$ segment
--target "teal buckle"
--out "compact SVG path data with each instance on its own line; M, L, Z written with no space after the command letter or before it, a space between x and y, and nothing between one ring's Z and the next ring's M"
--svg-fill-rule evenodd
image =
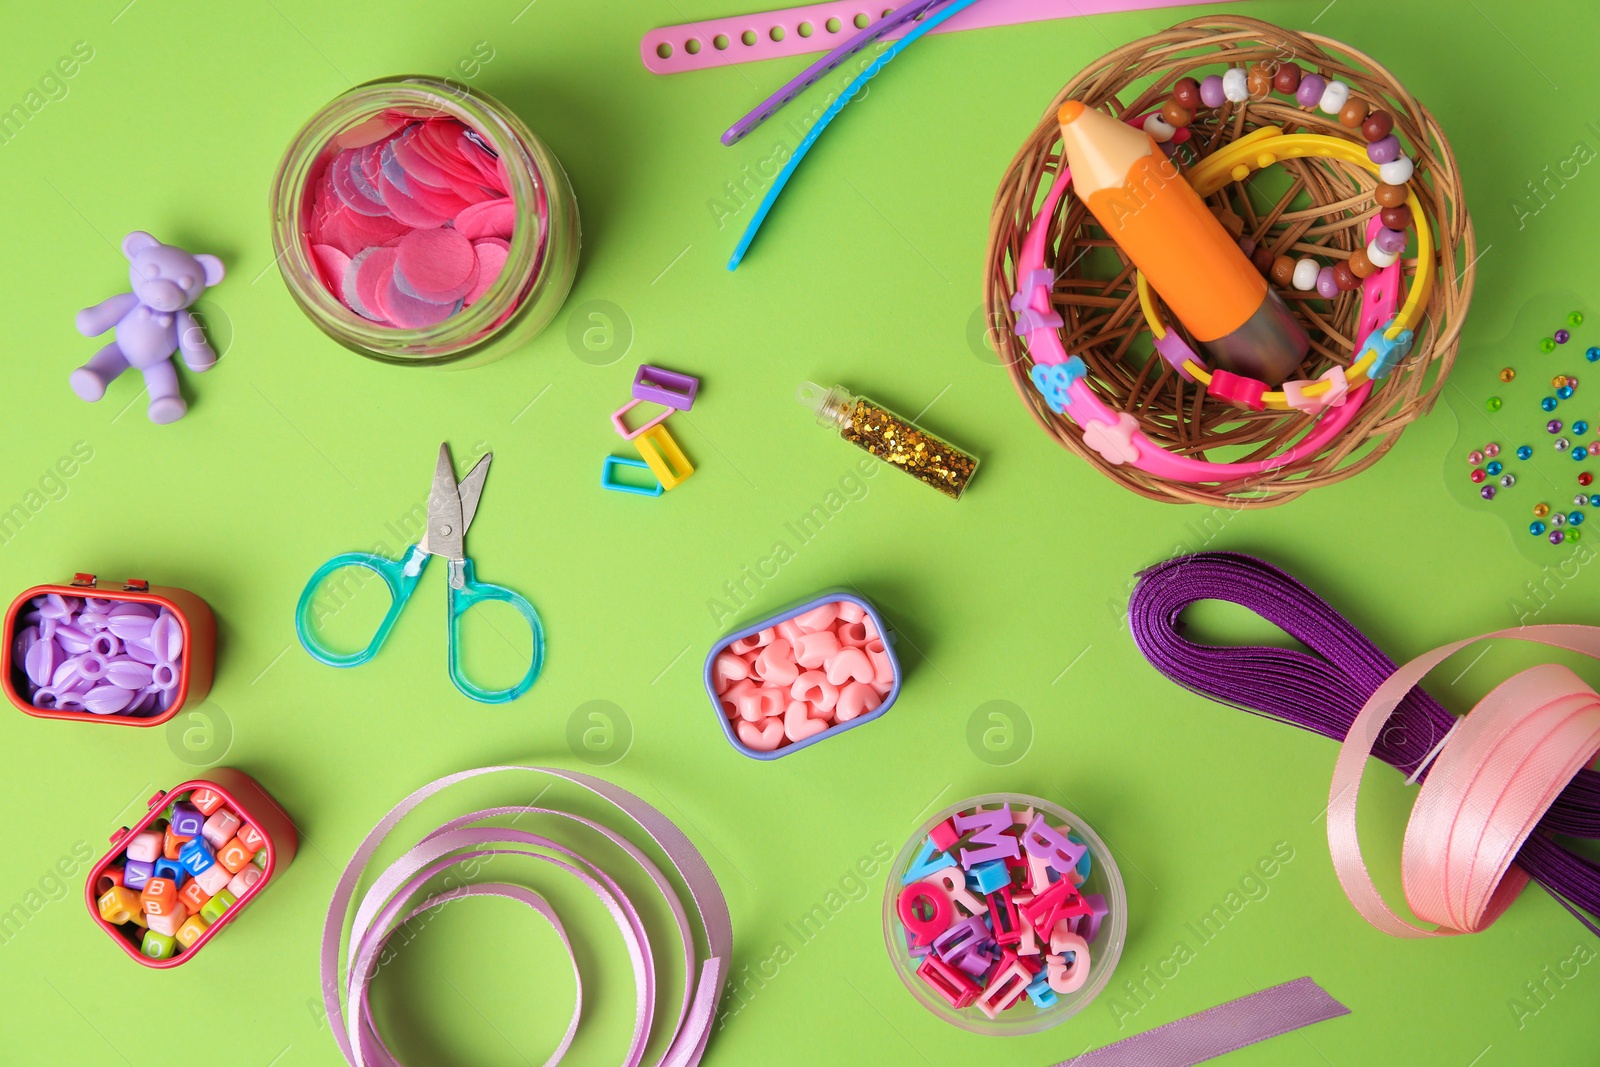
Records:
M658 497L663 494L664 488L647 463L640 459L612 456L607 455L604 460L600 485L604 489L644 496ZM620 467L639 469L646 471L653 485L649 487L635 485L616 480L615 471Z
M1357 356L1357 360L1371 350L1375 357L1372 367L1366 372L1369 380L1378 381L1386 379L1390 374L1411 351L1415 335L1411 329L1402 330L1399 337L1391 340L1386 335L1386 331L1394 324L1396 317L1392 316L1369 334Z

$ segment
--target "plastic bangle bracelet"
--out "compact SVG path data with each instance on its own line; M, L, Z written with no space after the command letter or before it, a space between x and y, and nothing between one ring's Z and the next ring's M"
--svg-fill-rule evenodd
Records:
M881 37L918 18L931 9L939 6L948 0L916 0L871 23L802 71L761 104L732 125L721 137L721 144L732 146L822 77L833 70L846 59L856 54Z
M887 49L854 79L808 131L764 195L729 261L728 270L736 270L775 201L811 147L833 119L868 81L910 44L954 15L972 5L977 0L955 0L947 6L917 23L906 34Z
M1133 416L1109 408L1086 383L1087 367L1080 358L1066 354L1056 329L1064 323L1050 308L1049 295L1055 277L1044 265L1043 253L1050 220L1070 181L1070 171L1063 166L1034 219L1017 260L1016 332L1025 338L1035 365L1030 377L1053 411L1070 415L1083 428L1085 442L1112 464L1132 463L1137 468L1173 481L1214 482L1246 478L1281 468L1304 455L1313 455L1344 430L1358 413L1373 387L1366 371L1381 359L1396 361L1410 349L1410 325L1420 319L1432 281L1432 237L1426 225L1418 225L1419 264L1416 278L1404 308L1380 329L1375 309L1364 302L1361 332L1364 337L1361 356L1349 371L1333 371L1317 383L1288 383L1307 410L1322 403L1315 428L1295 444L1267 460L1221 463L1168 453L1143 434ZM1286 135L1270 126L1238 140L1193 168L1189 177L1203 196L1232 180L1239 180L1253 169L1298 156L1321 155L1349 162L1369 163L1354 144L1321 135ZM1182 362L1179 373L1205 371L1191 356ZM1408 199L1418 220L1422 217L1414 192ZM1178 336L1162 327L1158 343ZM1383 295L1392 302L1395 286L1387 284ZM1288 396L1280 391L1281 406L1288 407ZM1265 404L1264 388L1254 396ZM1221 376L1208 373L1208 384Z

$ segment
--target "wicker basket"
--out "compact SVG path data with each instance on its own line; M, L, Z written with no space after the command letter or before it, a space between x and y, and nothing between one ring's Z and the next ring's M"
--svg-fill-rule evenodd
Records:
M1077 75L1060 91L1006 171L994 203L986 260L985 309L1002 361L1035 420L1068 449L1134 491L1152 499L1254 508L1283 503L1312 488L1341 480L1373 464L1397 439L1405 424L1432 408L1452 364L1474 280L1474 239L1453 154L1433 116L1377 62L1326 37L1290 31L1250 18L1213 16L1190 20L1109 53ZM1086 444L1077 423L1050 410L1028 379L1032 364L1010 308L1018 251L1060 163L1059 106L1071 97L1120 116L1145 114L1168 101L1174 81L1260 62L1288 61L1351 85L1352 95L1388 111L1417 169L1412 184L1437 241L1436 281L1410 355L1375 392L1348 429L1319 452L1252 478L1207 485L1174 483L1126 465L1112 465ZM1059 203L1047 243L1046 264L1057 274L1051 301L1065 322L1060 332L1065 349L1084 358L1092 387L1109 406L1132 413L1149 439L1180 454L1234 460L1267 459L1305 431L1309 417L1299 412L1250 412L1207 396L1202 387L1185 381L1152 351L1130 264L1074 195ZM1242 218L1246 236L1280 254L1337 262L1365 244L1366 221L1376 213L1374 176L1359 167L1307 157L1280 163L1286 187L1274 204L1265 202L1258 182L1230 183L1208 201ZM1201 156L1263 125L1352 139L1334 116L1298 107L1292 97L1275 94L1196 115L1189 147ZM1334 365L1350 366L1355 346L1360 290L1328 300L1290 288L1279 290L1313 338L1299 377L1312 379ZM1416 262L1402 264L1407 277L1415 273Z

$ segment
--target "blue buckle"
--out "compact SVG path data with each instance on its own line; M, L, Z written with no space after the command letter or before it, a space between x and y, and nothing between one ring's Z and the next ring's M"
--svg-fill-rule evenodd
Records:
M1369 380L1382 381L1410 354L1415 335L1411 329L1402 330L1399 338L1390 340L1385 333L1396 322L1396 316L1392 316L1369 334L1357 355L1358 359L1370 350L1374 355L1374 363L1367 372Z
M1068 391L1073 382L1086 376L1087 368L1081 357L1071 356L1064 362L1057 364L1037 364L1030 370L1030 379L1051 410L1061 415L1071 403Z
M664 488L647 463L640 459L612 456L605 457L602 469L601 486L608 490L658 498L663 494ZM620 467L639 469L646 471L654 484L650 486L640 486L626 483L615 479L615 470Z

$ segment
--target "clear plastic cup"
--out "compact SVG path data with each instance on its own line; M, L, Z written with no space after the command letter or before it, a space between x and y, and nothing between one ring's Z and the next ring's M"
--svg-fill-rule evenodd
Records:
M924 822L901 850L889 872L884 898L883 921L887 950L897 974L916 1000L937 1017L969 1031L990 1036L1012 1036L1039 1032L1062 1023L1087 1007L1110 981L1124 947L1127 930L1127 902L1122 876L1104 841L1079 816L1047 800L1020 794L998 793L974 797L947 807ZM1039 1010L1027 997L992 1020L975 1005L956 1011L915 974L921 961L910 956L907 935L895 908L904 876L922 843L935 826L954 815L979 808L992 809L1008 803L1014 813L1030 807L1046 816L1052 824L1069 827L1071 833L1088 846L1092 870L1079 890L1085 895L1102 894L1109 910L1094 940L1089 943L1091 967L1088 981L1075 992L1059 995L1054 1007Z

